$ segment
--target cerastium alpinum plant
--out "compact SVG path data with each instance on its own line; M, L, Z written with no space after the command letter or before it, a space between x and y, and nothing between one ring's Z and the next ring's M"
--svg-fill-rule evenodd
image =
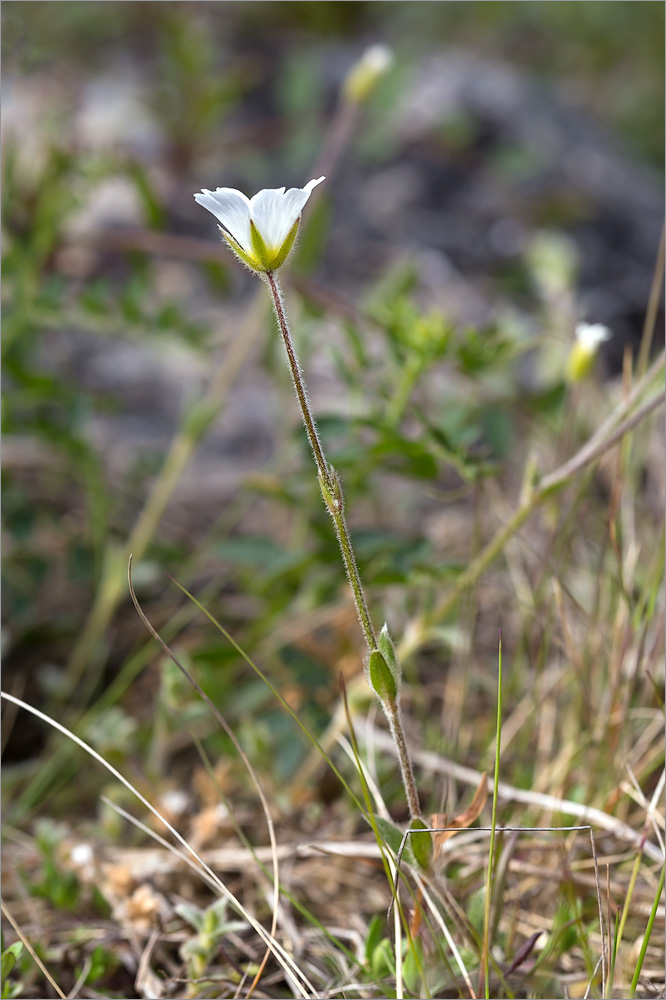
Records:
M219 220L222 237L241 262L266 282L271 295L277 322L285 347L294 387L316 466L322 496L333 522L367 648L365 668L370 685L379 699L388 721L397 752L413 830L424 830L427 826L422 816L414 775L401 717L400 704L401 669L386 623L377 634L371 618L346 521L344 497L340 477L326 458L308 398L306 384L295 349L276 272L286 261L295 243L302 211L312 192L326 178L320 177L310 181L302 188L264 189L249 199L239 190L223 187L194 194L195 199ZM412 838L414 854L422 867L427 868L431 847L429 834Z

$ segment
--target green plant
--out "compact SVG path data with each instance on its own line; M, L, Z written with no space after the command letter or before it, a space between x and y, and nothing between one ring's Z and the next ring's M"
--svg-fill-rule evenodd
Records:
M3 166L5 361L4 568L8 690L2 736L11 737L4 778L7 920L25 947L4 988L39 993L44 966L53 970L52 991L130 996L139 990L196 995L441 995L553 996L660 991L659 907L663 894L657 811L663 798L662 684L663 530L658 500L663 474L651 429L662 400L663 362L652 349L661 288L654 282L639 357L625 360L624 382L567 362L580 309L575 241L554 229L533 235L500 274L462 276L503 294L505 307L479 328L458 323L423 274L417 231L396 231L352 281L337 280L336 250L350 212L339 200L353 171L434 168L441 153L458 168L485 152L474 121L448 116L422 145L405 150L393 113L421 51L418 30L459 38L551 73L559 66L600 104L619 86L624 104L607 113L630 118L637 82L621 68L651 62L645 26L661 19L641 4L630 18L618 3L612 19L586 5L415 5L325 5L111 5L89 5L9 5L4 38L11 69L23 59L50 117L7 140ZM264 287L246 301L242 277L188 217L187 190L216 169L222 182L273 183L270 173L301 177L323 134L313 178L346 164L340 184L317 189L283 286L290 344L313 389L310 429L322 448L316 482L282 357L284 335L270 336ZM165 454L157 447L111 477L90 428L120 416L116 399L81 385L74 369L52 362L69 336L83 349L134 340L150 352L177 349L215 369L183 406ZM246 405L262 392L261 417L272 420L271 447L219 494L197 478L195 458L228 399ZM102 66L109 97L118 81L152 126L133 152L119 143L90 149L76 131ZM366 105L367 56L348 53L350 70L334 110L327 96L348 42L323 49L315 35L332 16L338 33L377 24L396 42L396 62L373 103ZM129 230L117 223L77 236L78 213L114 177L137 195L138 214ZM393 716L399 695L422 819L409 817L392 739L375 705L374 691ZM131 899L144 877L167 901L152 925L159 938L137 970ZM72 864L63 830L26 824L51 812L90 847L85 870ZM512 147L491 160L489 185L526 166ZM147 639L127 597L126 572L131 550L136 603L152 631ZM505 658L500 699L492 666L500 625ZM493 760L495 786L489 830L480 818ZM249 248L263 266L282 262L256 240ZM659 103L641 101L632 128L654 115ZM116 81L116 57L141 78ZM211 889L223 895L219 917L208 916ZM598 858L587 835L563 823L592 824ZM149 821L128 812L133 791ZM40 154L25 163L25 147L40 139ZM352 578L351 598L340 570L340 552ZM181 924L183 897L198 916ZM387 618L398 643L373 625ZM45 748L32 723L51 729ZM106 767L100 811L98 764ZM97 764L81 767L82 746Z
M205 975L208 967L226 936L246 929L247 923L242 920L230 920L227 914L229 902L225 899L217 899L204 910L194 905L185 903L178 904L175 908L176 913L196 931L196 935L188 939L181 947L181 955L186 965L188 978L197 981L190 986L190 996L197 996L203 985L200 981Z
M3 949L0 959L0 994L3 1000L12 1000L23 992L23 985L18 981L10 982L9 977L20 959L23 949L23 945L19 940Z

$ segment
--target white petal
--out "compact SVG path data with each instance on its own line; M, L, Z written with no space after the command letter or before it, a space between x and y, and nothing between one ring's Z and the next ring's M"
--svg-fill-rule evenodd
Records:
M364 66L378 74L382 73L391 66L393 59L393 52L388 46L381 44L375 44L366 49L361 56Z
M256 225L268 250L275 250L279 248L296 218L294 217L289 224L289 217L285 213L283 204L285 191L284 187L276 189L264 189L258 192L250 201L251 218Z
M576 328L575 333L576 338L583 348L595 352L601 343L609 339L612 335L610 329L606 326L602 324L595 324L579 323Z
M292 188L285 192L285 188L261 190L250 201L252 217L269 250L279 250L292 227L299 217L314 188L326 178L322 177L316 180L311 180L303 189Z
M308 196L312 191L312 190L326 179L324 175L316 179L311 180L305 185L303 190L308 192Z
M215 192L205 189L201 192L194 195L195 200L213 214L247 253L252 253L250 234L250 201L243 193L235 189L227 188L217 188Z

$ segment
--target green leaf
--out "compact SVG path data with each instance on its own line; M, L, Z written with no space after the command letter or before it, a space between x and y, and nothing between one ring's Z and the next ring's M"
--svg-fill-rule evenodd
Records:
M378 643L378 647L393 676L397 686L399 687L402 679L402 673L393 642L388 631L388 627L385 622L379 634Z
M413 937L404 960L403 971L404 981L410 994L414 996L420 996L431 995L423 990L422 972L425 968L425 962L422 941L417 937Z
M418 866L424 871L429 871L433 850L433 845L432 834L428 830L428 825L426 821L418 817L413 819L410 825L410 830L420 831L411 834L409 838L412 850Z
M379 914L375 914L372 918L369 925L365 945L365 956L367 963L371 962L374 951L383 939L383 919Z
M199 933L203 930L205 914L200 908L193 904L185 903L179 903L174 908L175 912L184 920L188 923Z
M376 816L375 821L376 825L383 839L392 852L397 856L403 840L404 834L399 828L390 821L382 817ZM403 855L405 858L405 852L409 844L410 836L407 841Z
M23 945L21 941L16 941L3 952L0 961L0 977L2 981L2 991L4 996L5 991L4 987L5 981L17 963L23 949Z
M368 677L371 686L380 699L384 702L394 703L397 696L398 686L395 678L382 653L378 650L374 650L370 655L368 662Z
M372 975L378 978L391 974L395 967L395 961L391 941L385 938L377 944L369 959ZM386 997L394 997L395 993L385 992Z

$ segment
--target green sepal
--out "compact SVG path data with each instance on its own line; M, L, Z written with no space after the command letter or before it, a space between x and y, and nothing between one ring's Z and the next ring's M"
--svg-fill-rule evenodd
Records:
M256 264L254 268L266 272L273 269L275 265L270 255L262 236L257 227L252 219L250 219L250 225L251 243L255 258Z
M397 684L393 674L382 653L377 649L372 651L369 657L367 669L369 681L371 686L382 702L395 704L397 693Z
M433 845L432 834L427 831L428 825L424 819L417 817L412 820L410 826L410 830L420 831L411 834L408 838L411 844L412 851L417 863L418 867L427 872L430 868L430 864L433 852Z
M298 230L300 222L300 216L299 216L287 235L276 255L272 258L270 269L274 270L283 265L292 250Z
M264 269L258 266L258 262L245 251L235 239L220 226L218 226L224 240L239 260L254 272L262 272Z
M378 639L378 647L390 669L397 687L400 687L402 676L402 672L394 645L389 633L387 624L385 623L380 631Z
M597 352L586 345L576 342L571 349L566 363L565 374L566 379L570 382L579 382L586 378L591 372L595 358Z

